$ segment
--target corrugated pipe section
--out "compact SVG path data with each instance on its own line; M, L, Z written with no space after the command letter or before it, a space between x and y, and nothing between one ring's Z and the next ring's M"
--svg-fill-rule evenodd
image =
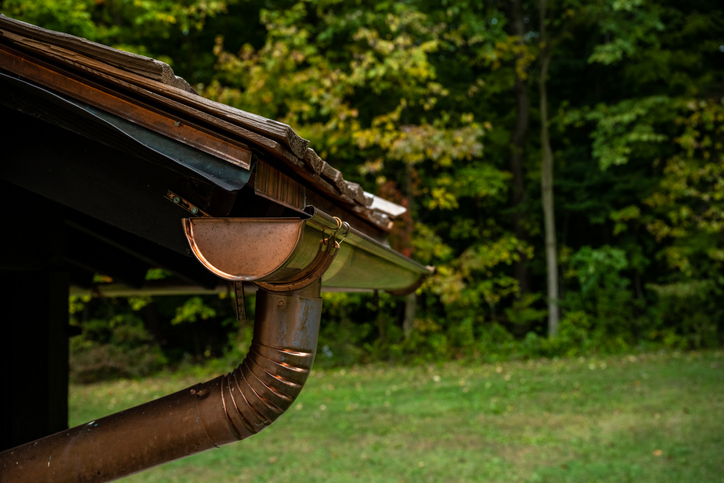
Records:
M274 293L259 289L257 297L257 320L274 321L255 325L255 332L250 352L240 366L222 379L222 401L232 432L240 439L255 434L273 422L288 409L300 392L307 378L315 356L322 302L318 295L320 282L316 282L317 298L312 298L289 296L283 293Z
M321 284L319 280L302 289L284 293L259 290L257 296L254 336L250 352L240 366L231 373L153 401L0 453L0 480L4 483L29 482L96 482L109 481L157 465L239 440L259 432L274 421L291 405L305 383L313 362L317 344L322 301L319 296Z

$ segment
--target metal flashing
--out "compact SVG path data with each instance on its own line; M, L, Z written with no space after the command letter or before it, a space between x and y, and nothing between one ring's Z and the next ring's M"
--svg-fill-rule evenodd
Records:
M251 170L225 162L211 155L144 128L117 116L74 99L70 99L28 81L5 74L0 71L0 84L4 84L0 103L34 117L123 151L131 153L157 164L172 168L183 173L200 176L227 191L235 191L240 189L249 181Z

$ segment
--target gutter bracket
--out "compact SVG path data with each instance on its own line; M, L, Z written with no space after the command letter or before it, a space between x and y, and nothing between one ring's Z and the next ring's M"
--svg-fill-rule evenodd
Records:
M242 281L234 281L235 295L235 301L237 320L239 322L243 322L247 320L247 317L245 305L245 295Z

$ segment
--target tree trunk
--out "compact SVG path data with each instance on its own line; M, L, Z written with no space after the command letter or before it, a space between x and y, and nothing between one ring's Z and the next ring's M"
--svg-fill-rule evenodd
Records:
M547 273L548 321L549 337L557 336L559 319L558 292L558 275L555 224L553 182L553 155L550 143L548 124L548 111L546 81L550 59L550 42L545 32L546 8L546 0L540 0L540 27L542 47L541 51L540 94L541 129L542 161L541 183L542 193L542 203L544 218L545 242Z
M523 163L525 145L529 129L530 109L530 100L527 65L523 65L525 54L521 53L516 56L514 70L515 79L513 90L516 102L516 114L515 125L510 138L510 154L509 165L513 178L511 197L511 202L513 209L513 231L517 239L525 241L528 235L523 224L523 218L522 207L526 200L525 184ZM517 37L516 41L521 47L524 43L525 30L520 0L511 0L509 5L511 22L511 34ZM527 260L523 258L514 264L514 276L518 282L519 292L521 296L529 291Z
M405 307L403 319L403 333L406 340L413 331L414 325L414 321L417 305L417 295L414 291L406 296ZM403 188L403 194L407 202L408 213L410 214L410 220L412 220L413 212L415 209L415 204L413 184L413 168L410 163L406 163L405 168L405 174ZM399 247L401 250L403 247Z
M416 310L417 300L416 293L412 292L406 296L406 300L403 321L403 332L406 339L410 336L414 327L414 321Z
M386 320L381 310L381 302L378 290L374 290L374 298L376 309L376 320L378 328L378 336L380 344L383 346L386 344L387 339Z

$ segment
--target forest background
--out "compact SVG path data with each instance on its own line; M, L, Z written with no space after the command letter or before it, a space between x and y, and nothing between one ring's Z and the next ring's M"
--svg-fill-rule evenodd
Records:
M342 365L379 360L411 362L472 358L494 360L525 357L590 355L663 348L687 349L720 346L724 338L724 8L714 0L369 1L183 0L3 0L0 11L10 17L163 60L206 97L289 124L348 179L409 209L390 236L393 247L422 263L436 266L436 273L413 295L327 293L317 364ZM80 382L108 377L145 375L170 364L238 356L250 343L251 327L237 325L228 295L111 299L72 297L71 320L81 334L71 340L73 377Z

